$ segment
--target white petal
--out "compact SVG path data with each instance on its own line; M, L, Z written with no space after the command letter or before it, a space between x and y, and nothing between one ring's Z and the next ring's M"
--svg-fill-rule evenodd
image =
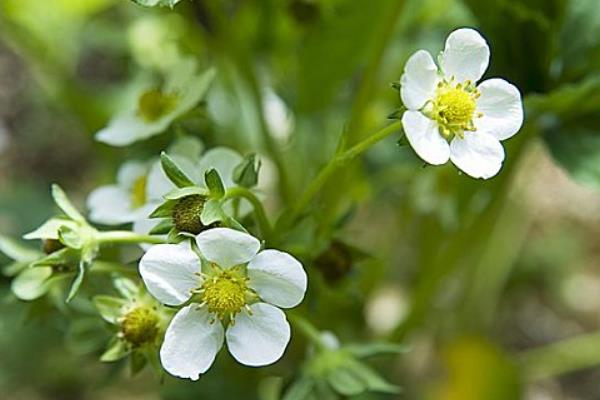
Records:
M117 225L132 222L135 218L135 214L131 207L131 199L129 193L118 185L106 185L98 188L91 192L87 200L87 206L90 211L89 219L97 223L112 225Z
M219 172L225 186L228 187L234 186L233 177L233 172L236 166L242 161L242 157L236 152L228 148L222 147L216 147L206 152L202 157L198 165L199 172L203 178L205 173L205 172L213 168Z
M257 303L249 307L253 310L251 315L244 311L235 316L235 323L226 330L226 338L229 351L238 362L250 366L262 366L271 364L281 358L290 339L290 327L283 312L276 307L265 303Z
M410 110L419 110L425 105L426 101L430 100L434 97L436 86L439 80L438 69L431 56L426 50L419 50L410 57L406 64L404 73L401 78L401 96L403 104Z
M412 147L421 159L430 164L439 165L446 163L449 159L450 151L448 143L440 134L436 122L426 117L418 111L406 111L403 116L402 121L404 130L407 138Z
M214 321L212 316L207 312L206 307L199 308L195 303L181 309L172 320L166 332L163 344L160 350L160 356L162 365L166 371L175 376L197 380L201 374L209 369L222 346L224 338L224 331L220 321Z
M207 260L214 263L223 268L228 268L236 265L248 263L257 253L260 248L260 244L259 240L248 234L235 230L227 228L214 228L200 233L196 238L199 250Z
M148 174L146 186L146 197L149 202L159 201L163 201L163 196L173 189L175 188L174 184L168 179L163 170L160 161L155 161L152 165Z
M119 185L123 188L128 189L132 187L139 178L146 176L148 169L146 163L135 161L128 161L123 164L119 169L117 176L117 181Z
M470 80L474 82L478 81L484 74L489 64L490 51L486 40L475 30L466 28L456 30L449 35L446 41L445 48L441 56L441 67L444 74L447 79L454 77L459 82Z
M457 167L472 177L487 179L492 177L498 173L502 165L504 158L504 150L500 142L495 138L488 134L480 132L466 132L464 140L456 136L451 143L451 160Z
M145 124L142 120L135 115L135 110L116 117L110 121L108 126L97 132L95 136L96 140L114 146L126 146L136 141L141 140L160 132L162 126Z
M201 279L196 273L200 272L200 261L198 257L190 248L190 244L186 242L178 244L161 244L153 246L146 252L140 261L139 266L140 273L149 292L156 298L163 303L169 305L181 305L191 297L191 290L200 287Z
M500 140L504 140L511 137L518 132L523 123L523 107L519 90L513 85L502 79L495 78L484 81L477 87L480 91L481 95L477 102L477 111L483 113L483 117L474 119L478 131L488 133Z
M289 308L294 307L302 301L307 287L307 276L300 262L290 255L281 251L268 249L260 252L248 265L248 277L250 278L249 285L258 293L262 300L280 307Z

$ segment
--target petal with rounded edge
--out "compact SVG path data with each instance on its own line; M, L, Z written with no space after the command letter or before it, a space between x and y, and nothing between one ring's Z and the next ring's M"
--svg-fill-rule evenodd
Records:
M422 108L426 102L434 97L436 86L439 80L438 69L431 56L426 50L419 50L410 57L407 62L405 68L404 73L401 78L401 96L403 104L410 110L418 110Z
M235 323L226 330L226 338L229 351L238 362L250 366L263 366L271 364L280 359L284 352L290 339L291 333L290 327L283 312L276 307L265 303L257 303L251 306L252 315L242 312L235 317Z
M135 211L132 209L131 198L128 192L119 186L115 185L102 186L92 191L88 197L87 202L87 206L90 211L89 217L93 222L109 225L118 225L131 222L135 219Z
M489 64L490 52L487 42L476 30L468 28L463 28L454 31L449 35L446 41L444 50L441 56L441 68L444 74L447 79L453 77L459 82L470 80L474 83L478 81L486 71Z
M523 123L523 107L520 92L515 86L502 79L494 78L482 82L478 87L481 94L477 102L477 111L481 112L483 116L474 120L477 131L484 132L490 134L499 140L504 140L509 138L518 132Z
M216 264L222 268L228 268L237 265L247 263L256 255L260 248L260 241L249 234L228 228L212 228L201 233L195 238L201 253L207 260Z
M179 244L160 244L150 247L141 259L139 265L139 272L149 292L157 299L166 305L180 305L187 301L192 295L191 290L199 287L201 283L200 273L200 261L197 255L192 251L188 242L183 242Z
M162 365L166 371L175 376L197 380L199 376L209 369L222 346L224 338L224 331L220 322L214 320L205 307L199 308L195 303L181 309L175 316L168 327L160 352L160 357Z
M402 120L403 126L407 139L418 156L428 163L435 165L440 165L447 162L450 155L449 143L440 135L438 127L435 121L428 118L418 111L406 111L403 116Z
M501 168L504 157L504 150L500 142L495 138L488 134L480 132L466 132L463 140L456 136L450 144L451 152L450 159L456 166L467 174L475 178L480 178L487 179L496 175Z
M304 297L307 286L307 276L300 262L290 255L286 253L276 250L268 249L260 252L252 259L248 265L249 286L255 290L263 301L280 307L289 308L294 307L300 303Z
M121 165L117 173L117 179L118 185L123 188L128 189L132 187L136 182L140 178L145 177L148 171L148 168L146 164L138 161L127 161Z

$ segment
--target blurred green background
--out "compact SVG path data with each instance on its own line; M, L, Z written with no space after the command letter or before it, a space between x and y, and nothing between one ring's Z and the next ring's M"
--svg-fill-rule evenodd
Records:
M497 178L476 182L449 166L424 168L410 149L389 138L334 178L315 204L314 214L284 240L285 246L304 260L311 277L311 289L304 306L319 329L333 331L343 342L386 338L408 344L409 353L376 363L388 380L405 388L400 398L441 400L600 399L600 339L593 334L600 329L600 6L595 0L183 0L174 8L144 8L125 0L0 0L0 233L16 237L36 227L53 212L48 185L58 181L82 207L91 188L110 182L123 159L154 156L168 144L173 131L127 148L113 148L94 142L93 135L136 90L177 54L194 55L203 67L216 66L219 76L207 98L206 116L190 129L208 145L229 145L244 153L265 151L258 132L268 126L290 174L289 192L269 201L271 216L294 200L335 149L339 134L347 128L354 143L382 126L401 102L390 84L400 78L406 58L420 47L437 54L447 34L457 27L474 26L489 41L492 57L487 77L500 76L519 86L525 100L526 124L520 133L506 143L506 164ZM302 339L295 337L285 359L271 367L258 370L237 365L222 351L217 366L196 384L166 377L161 383L148 372L132 378L121 365L103 365L96 358L107 340L101 323L82 308L55 310L49 298L21 303L10 294L8 278L0 278L0 399L271 399L268 376L288 379L305 354ZM348 256L347 244L369 253L360 257ZM99 334L81 338L91 328L96 326ZM571 338L562 348L547 346ZM367 394L360 398L377 399L389 396Z

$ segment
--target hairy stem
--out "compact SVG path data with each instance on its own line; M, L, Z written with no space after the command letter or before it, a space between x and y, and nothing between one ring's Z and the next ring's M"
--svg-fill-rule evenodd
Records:
M161 244L166 243L164 239L156 236L136 234L136 233L128 231L108 231L104 232L99 232L97 236L98 242L102 244L106 243L123 244Z

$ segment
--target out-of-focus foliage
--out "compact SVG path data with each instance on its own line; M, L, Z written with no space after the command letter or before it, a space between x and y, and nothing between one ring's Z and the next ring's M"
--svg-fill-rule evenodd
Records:
M600 329L600 248L600 7L597 0L153 0L4 0L0 2L0 232L0 399L224 398L269 400L347 395L362 399L595 399L598 395L599 360L584 346L561 358L529 356L531 349ZM501 175L483 183L459 174L452 166L424 167L409 147L390 137L332 176L310 207L292 224L280 223L280 234L270 242L301 259L309 274L309 290L298 312L323 331L333 331L345 350L349 343L396 342L407 348L365 361L342 351L338 368L319 368L319 351L296 329L285 357L273 366L257 369L243 368L222 351L208 374L198 382L187 382L147 369L133 378L128 371L147 361L138 359L107 365L97 361L116 337L115 326L101 320L92 300L111 286L111 269L80 264L53 277L58 283L48 285L48 268L22 274L27 264L43 256L43 249L12 239L32 230L57 212L47 190L52 182L60 182L81 212L89 191L112 181L123 160L156 158L175 138L190 135L200 138L206 147L231 146L247 160L235 171L235 182L244 188L258 184L271 219L292 208L323 165L334 155L341 133L353 145L384 126L401 104L391 84L399 80L407 58L418 48L437 54L449 32L462 26L476 27L489 42L492 57L487 77L503 77L522 91L526 116L524 129L506 144L506 159ZM165 132L126 148L110 148L93 140L118 112L136 106L140 93L160 87L182 57L193 57L200 71L215 70L214 81L200 105L168 120ZM107 246L98 250L101 259L125 259L127 268L135 269L141 250ZM68 305L64 302L77 275L82 290ZM535 365L536 360L574 366L572 371ZM217 221L223 210L208 207L205 223ZM242 221L260 232L251 215ZM541 380L530 371L550 371ZM213 174L212 191L222 191ZM551 371L572 372L565 376L552 376ZM370 384L387 390L366 391Z

